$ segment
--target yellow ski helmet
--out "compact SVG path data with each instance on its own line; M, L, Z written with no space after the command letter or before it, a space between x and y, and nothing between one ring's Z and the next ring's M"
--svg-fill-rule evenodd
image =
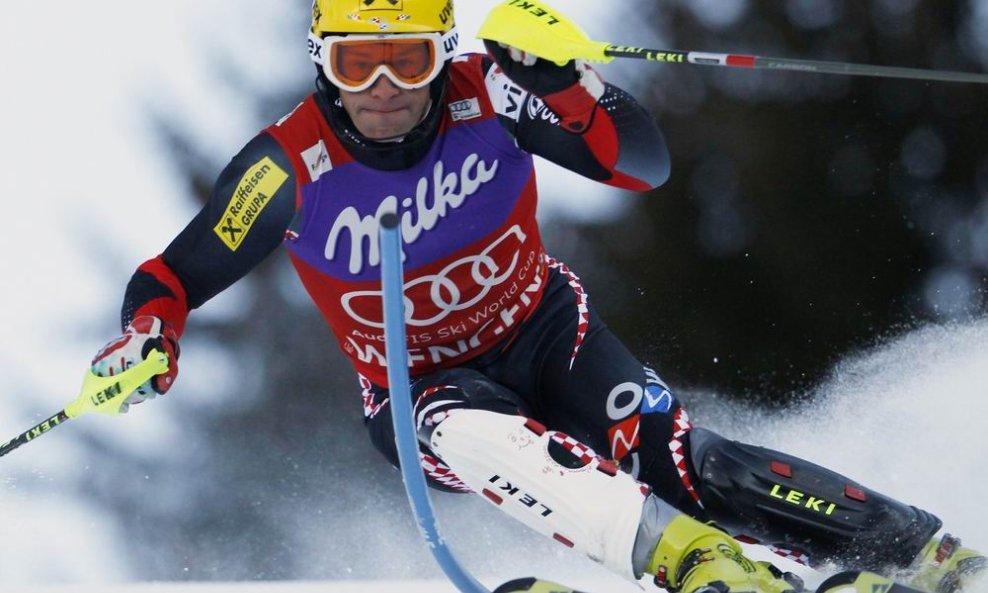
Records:
M328 79L324 69L330 52L324 45L324 38L355 35L385 37L391 35L440 34L436 56L442 60L443 68L429 83L430 95L433 105L425 119L404 138L403 145L408 148L421 144L428 146L446 111L440 108L450 70L458 45L458 34L455 26L453 0L312 0L312 21L308 37L308 50L320 73L316 82L319 96L324 97L328 103L327 119L337 134L350 149L363 152L370 141L363 139L355 129L339 100L341 89ZM393 145L387 144L387 153L394 153Z
M313 15L311 32L320 37L326 34L369 33L383 34L394 33L417 33L436 32L447 33L454 29L453 0L314 0L312 8Z
M441 53L446 63L450 63L455 55L458 44L458 35L455 25L452 0L312 0L312 22L308 37L308 49L311 59L320 66L324 63L323 38L328 35L372 34L379 35L425 33L438 33L442 35Z

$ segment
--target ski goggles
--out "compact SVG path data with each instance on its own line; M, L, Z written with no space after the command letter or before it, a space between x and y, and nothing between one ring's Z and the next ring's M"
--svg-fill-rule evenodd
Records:
M455 47L456 34L455 29L447 33L415 33L395 35L355 34L318 38L310 35L310 52L314 60L320 63L327 78L340 89L352 92L360 92L373 86L381 76L385 76L398 87L408 90L418 89L428 85L440 74L448 58L452 57L444 48Z

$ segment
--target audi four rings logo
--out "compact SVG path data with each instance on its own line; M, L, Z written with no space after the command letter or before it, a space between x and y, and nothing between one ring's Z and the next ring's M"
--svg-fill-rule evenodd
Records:
M437 274L424 275L404 284L406 324L418 327L426 327L441 321L452 313L469 309L479 303L496 287L510 278L518 264L520 249L527 237L518 225L514 225L478 254L467 256L450 263ZM353 291L342 296L341 305L351 318L369 327L384 328L380 315L370 320L356 311L381 313L382 291ZM509 252L510 262L501 267ZM416 303L427 305L416 311Z

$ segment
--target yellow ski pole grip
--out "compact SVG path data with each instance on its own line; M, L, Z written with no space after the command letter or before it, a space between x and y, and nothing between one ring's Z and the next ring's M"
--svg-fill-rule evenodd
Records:
M109 415L116 415L120 413L120 409L127 397L143 384L155 376L167 372L169 363L167 354L154 349L148 353L144 361L115 376L103 377L94 374L90 368L86 373L80 395L64 409L68 418L75 418L88 412L97 412Z
M118 375L110 377L99 377L89 370L86 374L80 395L63 410L50 417L11 440L0 444L0 457L46 433L70 419L94 411L111 415L118 414L122 405L128 396L141 385L156 375L168 372L168 355L155 349L150 352L144 361Z
M506 44L561 66L576 59L594 62L611 62L613 58L605 53L611 44L591 40L581 28L557 11L540 2L532 0L507 0L492 10L478 32L479 38Z

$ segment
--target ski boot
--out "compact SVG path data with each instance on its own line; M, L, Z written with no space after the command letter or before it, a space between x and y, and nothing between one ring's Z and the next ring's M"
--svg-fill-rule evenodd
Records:
M957 593L970 590L970 585L988 574L988 559L974 550L961 547L960 539L946 534L941 538L934 538L926 545L909 570L910 574L908 582L911 586L933 593Z
M655 575L655 583L660 587L679 593L797 593L803 590L801 579L789 573L784 574L767 562L754 562L745 557L739 544L727 534L715 528L682 514L670 522L663 532L645 572Z

